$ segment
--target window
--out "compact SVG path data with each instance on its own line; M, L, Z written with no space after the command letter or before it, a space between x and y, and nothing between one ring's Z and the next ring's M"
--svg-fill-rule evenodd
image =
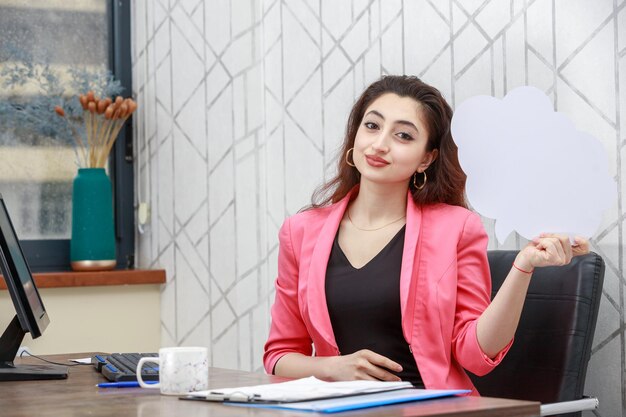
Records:
M29 82L12 84L11 88L0 88L0 190L11 214L14 224L31 267L35 271L69 270L69 241L71 234L71 204L72 182L76 172L76 160L72 143L45 132L45 122L42 129L33 129L28 123L10 127L3 123L2 102L36 103L48 91L72 76L72 70L103 72L108 68L124 88L122 95L128 97L132 91L131 81L130 26L130 2L103 0L0 0L0 72L17 62L30 64L20 68L45 75L48 71L58 77L42 87ZM122 130L109 159L108 172L113 185L118 267L134 267L133 165L132 127L130 118ZM72 95L85 92L73 90Z

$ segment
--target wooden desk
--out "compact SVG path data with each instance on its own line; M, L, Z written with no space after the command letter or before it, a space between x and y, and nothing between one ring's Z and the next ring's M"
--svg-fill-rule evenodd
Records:
M71 368L69 377L65 380L11 382L0 382L0 413L3 417L60 416L68 417L79 416L102 417L106 416L127 417L184 417L205 416L209 417L274 416L294 416L303 417L321 414L226 406L222 404L180 400L176 397L162 396L157 391L138 388L100 389L94 386L105 379L90 366L76 366ZM501 416L539 416L539 403L504 399L472 397L456 397L452 398L409 403L335 414L339 417L362 416L366 417L395 416L409 417L428 416L467 416L478 417ZM270 382L279 382L285 379L257 373L210 368L210 386L214 388L223 387L253 385ZM91 356L91 352L78 354L45 356L50 360L63 361L69 358L79 358ZM25 358L15 363L42 363L33 358Z

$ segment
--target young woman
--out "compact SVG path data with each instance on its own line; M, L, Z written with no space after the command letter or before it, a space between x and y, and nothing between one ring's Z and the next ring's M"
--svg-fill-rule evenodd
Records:
M512 343L534 267L568 264L572 257L589 252L587 240L577 239L574 248L565 236L543 234L521 250L497 296L490 304L491 281L486 253L487 237L478 216L467 209L464 196L465 176L458 162L457 150L450 133L452 110L438 91L413 76L386 76L369 86L355 104L349 118L337 176L321 188L312 207L285 220L279 234L280 245L276 295L269 338L265 346L264 364L268 373L289 377L315 376L327 380L375 379L388 381L407 380L418 386L435 389L470 389L477 394L464 369L478 375L485 375L500 362Z

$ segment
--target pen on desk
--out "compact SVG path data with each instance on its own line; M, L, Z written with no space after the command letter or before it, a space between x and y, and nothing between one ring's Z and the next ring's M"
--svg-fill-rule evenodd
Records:
M120 382L114 382L100 383L96 385L96 387L101 388L125 388L140 387L139 383L136 381L124 381ZM147 384L153 384L158 383L158 381L143 381Z

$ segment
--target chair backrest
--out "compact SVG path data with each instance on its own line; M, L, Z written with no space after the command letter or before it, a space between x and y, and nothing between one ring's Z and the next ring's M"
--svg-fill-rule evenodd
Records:
M490 373L482 377L471 376L479 392L484 396L531 400L547 403L575 400L582 398L587 367L590 355L602 291L605 267L602 258L594 252L584 256L575 258L567 266L537 268L533 275L513 346L499 366ZM500 287L510 270L517 251L489 251L488 255L492 278L492 298Z

